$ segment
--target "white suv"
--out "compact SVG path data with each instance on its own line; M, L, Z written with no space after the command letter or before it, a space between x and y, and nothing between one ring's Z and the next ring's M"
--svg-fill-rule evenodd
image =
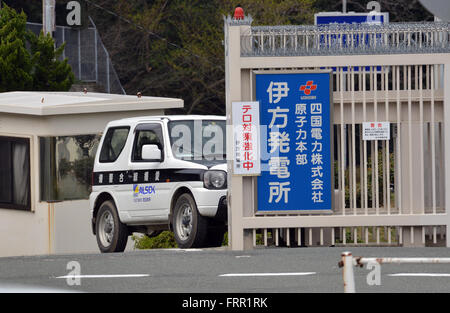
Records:
M96 155L92 179L92 192L90 196L90 205L92 216L92 229L101 252L119 252L124 250L129 235L138 232L152 236L170 228L174 233L176 242L180 248L220 246L226 229L227 215L226 193L227 185L225 136L226 122L224 117L216 116L162 116L158 117L139 117L109 122L104 132Z

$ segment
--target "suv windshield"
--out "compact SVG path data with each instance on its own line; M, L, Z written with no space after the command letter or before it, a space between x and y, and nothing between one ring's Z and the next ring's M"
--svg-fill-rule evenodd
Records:
M170 142L173 154L177 158L192 161L211 161L215 160L222 161L226 161L226 124L225 120L180 120L169 122L168 127L170 139Z

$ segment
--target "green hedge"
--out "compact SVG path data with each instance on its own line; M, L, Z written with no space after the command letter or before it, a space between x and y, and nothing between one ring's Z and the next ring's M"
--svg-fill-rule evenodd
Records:
M157 236L151 238L145 235L133 235L132 237L134 244L135 249L151 249L174 248L178 248L173 233L169 231L164 231Z
M176 248L178 247L175 240L173 232L168 231L164 231L157 236L151 238L145 235L132 235L133 240L135 249L155 249L172 248ZM224 238L222 245L224 246L228 245L228 233L225 233Z

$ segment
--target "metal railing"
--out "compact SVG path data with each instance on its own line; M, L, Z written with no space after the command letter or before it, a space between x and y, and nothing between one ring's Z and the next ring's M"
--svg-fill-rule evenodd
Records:
M126 94L122 86L118 76L113 66L108 52L102 42L94 23L90 20L91 24L88 28L79 29L62 26L56 26L56 30L54 36L56 46L61 46L65 41L66 45L61 59L67 58L74 74L77 79L84 82L94 82L104 89L105 93ZM27 28L38 35L42 29L42 24L27 22Z
M341 260L338 264L339 268L343 268L343 273L344 293L356 293L356 288L354 276L354 267L357 266L362 267L368 264L435 264L450 264L450 258L431 258L417 257L407 258L387 257L375 258L357 257L353 257L351 252L343 252L341 255Z
M334 24L322 26L305 25L297 26L252 26L248 31L241 34L241 57L276 56L342 55L363 54L385 54L440 53L450 52L449 38L450 28L450 23L444 22L425 22L421 23L400 23L378 24Z

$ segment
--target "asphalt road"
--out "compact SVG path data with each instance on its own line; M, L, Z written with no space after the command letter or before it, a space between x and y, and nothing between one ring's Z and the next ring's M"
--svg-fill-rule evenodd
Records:
M240 252L223 249L188 250L159 250L137 251L113 254L59 255L28 257L0 258L0 292L19 291L120 292L196 293L339 293L343 291L342 269L337 266L342 251L350 250L354 256L379 257L450 257L450 248L393 248L375 247L365 248L357 247L349 248L333 247L331 248L271 248ZM365 268L355 268L356 292L416 292L423 293L450 292L450 264L406 264L400 265L386 264L381 266L381 285L371 286L367 285L366 278L370 271ZM74 279L73 274L78 274L79 281ZM419 276L407 276L412 273Z

